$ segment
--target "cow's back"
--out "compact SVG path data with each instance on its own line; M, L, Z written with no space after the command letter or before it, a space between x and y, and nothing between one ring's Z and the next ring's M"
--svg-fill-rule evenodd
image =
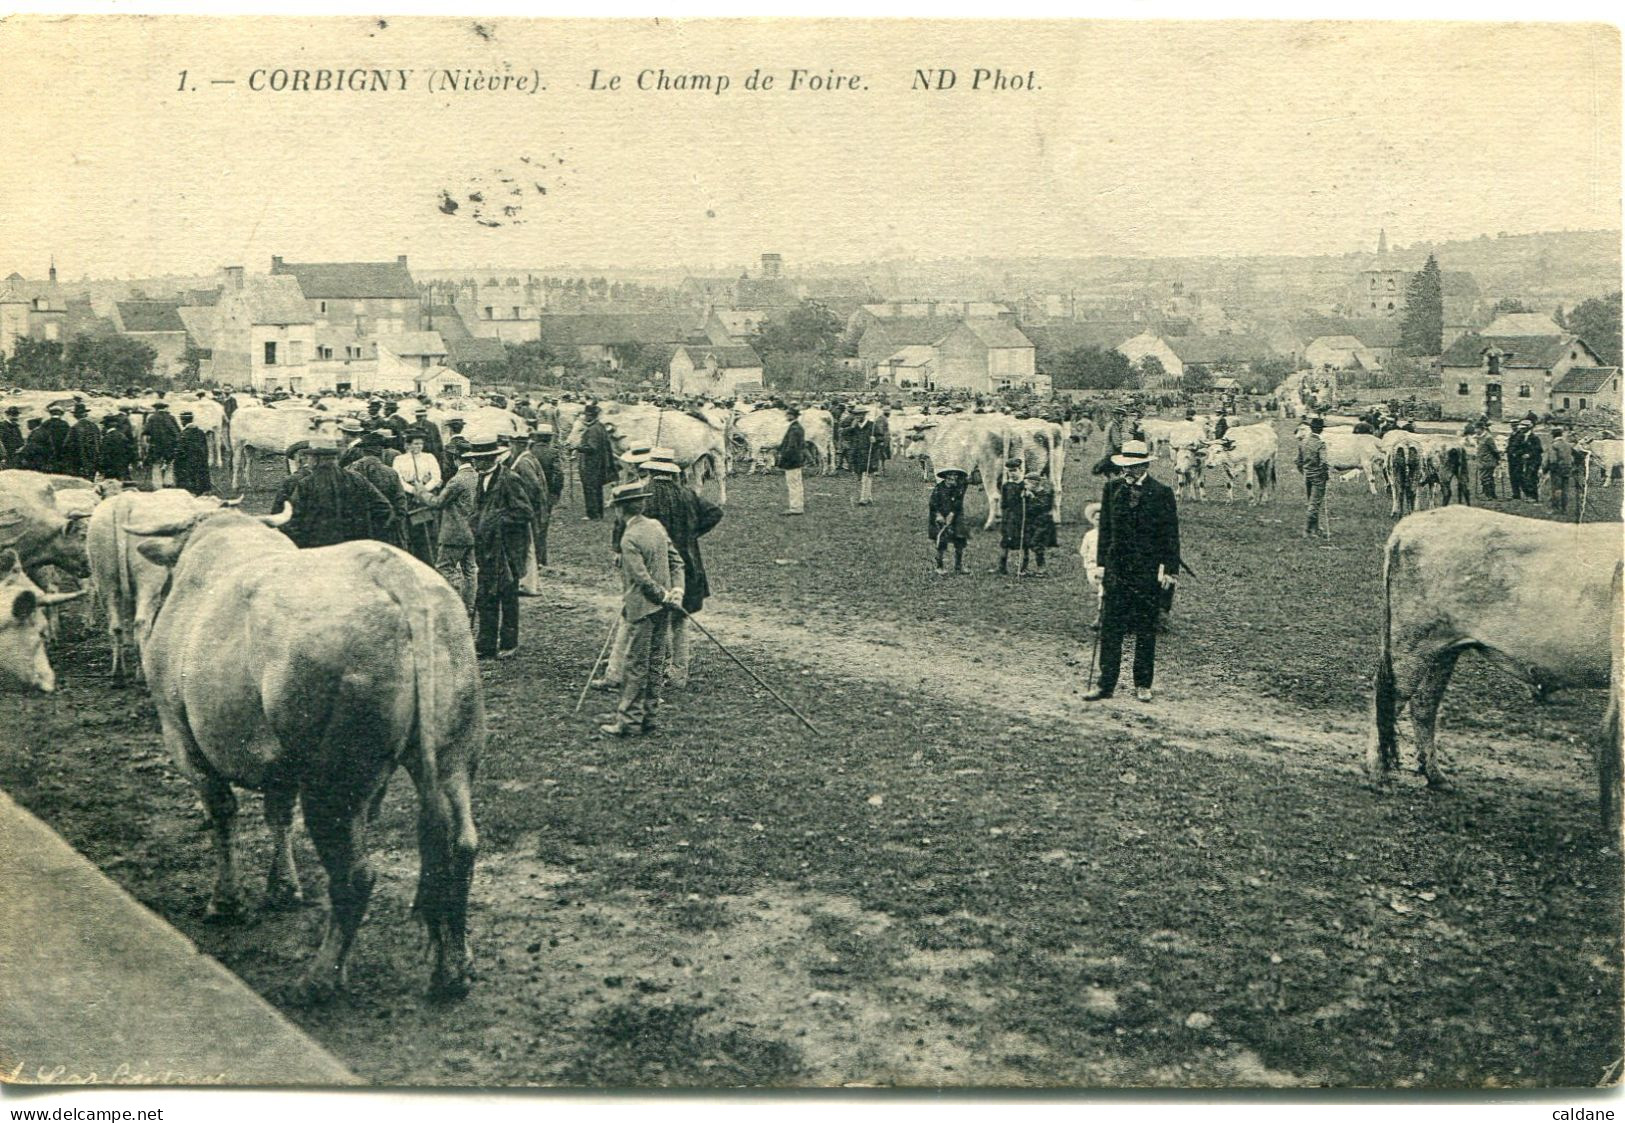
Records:
M1491 648L1531 671L1531 679L1553 687L1607 685L1612 649L1607 629L1611 578L1622 553L1617 524L1575 524L1527 518L1458 505L1412 514L1399 521L1389 538L1384 565L1394 643L1450 641Z

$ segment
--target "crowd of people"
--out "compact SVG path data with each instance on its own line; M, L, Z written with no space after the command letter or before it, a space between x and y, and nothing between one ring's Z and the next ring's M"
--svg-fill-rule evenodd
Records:
M105 415L97 425L83 401L75 399L71 405L55 401L46 408L46 417L33 417L20 424L21 409L8 405L0 422L0 468L21 469L93 479L103 478L130 482L136 470L146 469L155 485L182 487L199 496L212 490L209 447L206 435L195 423L195 415L182 401L175 411L168 400L158 399L145 411L139 439L131 414L137 410L128 406Z

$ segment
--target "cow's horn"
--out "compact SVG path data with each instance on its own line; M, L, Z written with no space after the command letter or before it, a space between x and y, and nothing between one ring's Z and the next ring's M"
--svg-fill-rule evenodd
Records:
M40 593L35 596L40 607L49 607L69 602L88 595L90 589L81 589L76 591L57 593Z
M87 511L71 511L65 516L70 523L90 518L92 513Z
M233 499L222 499L219 504L223 508L237 508L242 504L244 496L239 496Z
M177 535L188 529L194 520L188 519L180 522L169 522L143 525L127 524L124 529L126 534L136 537L169 537Z
M268 527L279 528L287 524L292 519L294 512L292 503L286 503L283 513L258 516L259 520Z

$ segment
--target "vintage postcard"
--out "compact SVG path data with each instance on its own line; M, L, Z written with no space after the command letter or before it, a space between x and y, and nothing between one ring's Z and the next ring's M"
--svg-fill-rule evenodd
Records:
M0 1077L4 1082L629 1088L1599 1088L1621 1079L1621 39L1609 24L424 18L16 15L0 22Z

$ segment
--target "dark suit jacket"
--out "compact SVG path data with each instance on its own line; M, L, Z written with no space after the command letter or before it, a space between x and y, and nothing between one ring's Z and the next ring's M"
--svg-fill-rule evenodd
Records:
M1180 561L1180 545L1177 510L1174 494L1169 487L1147 476L1139 485L1131 485L1123 476L1109 481L1103 490L1098 541L1098 555L1106 584L1120 583L1137 586L1155 584L1159 565L1171 576L1177 575Z

